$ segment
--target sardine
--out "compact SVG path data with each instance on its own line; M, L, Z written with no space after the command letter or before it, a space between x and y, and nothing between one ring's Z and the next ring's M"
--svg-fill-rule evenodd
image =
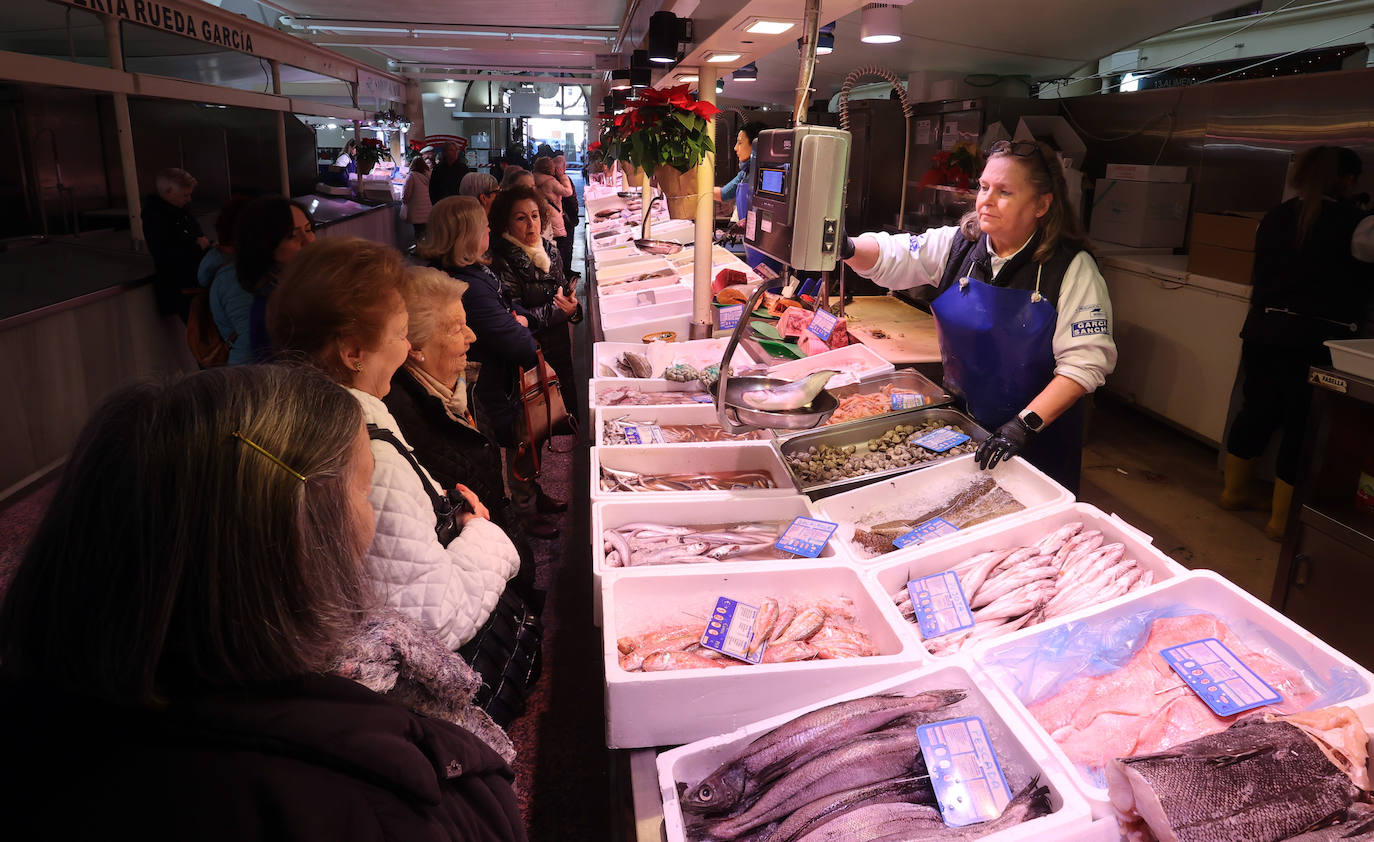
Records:
M774 411L795 410L809 405L822 391L829 379L841 372L834 370L820 370L809 375L805 378L779 386L742 392L741 399L751 407L762 410Z

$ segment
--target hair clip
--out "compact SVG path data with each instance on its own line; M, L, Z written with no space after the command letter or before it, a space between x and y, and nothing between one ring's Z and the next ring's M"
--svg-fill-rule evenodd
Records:
M256 443L247 437L240 431L235 431L230 435L242 441L268 458L273 462L291 474L304 483L308 480L304 475L288 466L285 462Z

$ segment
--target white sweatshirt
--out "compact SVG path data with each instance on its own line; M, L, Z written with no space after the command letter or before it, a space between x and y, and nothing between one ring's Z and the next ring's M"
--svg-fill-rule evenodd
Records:
M1116 365L1117 352L1112 335L1112 310L1105 283L1091 255L1082 250L1072 260L1062 281L1059 300L1052 303L1057 309L1057 324L1052 343L1056 374L1072 379L1089 393L1100 387ZM961 236L958 227L942 227L928 230L918 235L877 232L862 235L877 242L880 249L879 259L872 268L859 274L888 289L899 290L941 283L954 239ZM990 254L994 279L1011 259Z

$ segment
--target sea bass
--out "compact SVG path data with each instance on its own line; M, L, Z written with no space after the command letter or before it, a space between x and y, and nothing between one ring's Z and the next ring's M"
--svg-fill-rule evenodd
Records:
M813 373L802 379L779 386L742 392L741 399L752 408L763 410L778 411L799 409L810 404L823 389L830 378L840 373L835 370L822 370Z

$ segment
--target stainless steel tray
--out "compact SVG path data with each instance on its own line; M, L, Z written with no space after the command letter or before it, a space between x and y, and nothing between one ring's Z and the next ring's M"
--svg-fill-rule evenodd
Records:
M924 406L888 412L882 415L827 425L816 430L850 429L855 425L863 424L876 419L890 420L908 417L912 413L950 404L954 399L937 384L913 369L904 369L882 374L871 379L844 386L826 390L838 400L857 394L877 394L888 384L919 393L925 397L927 402ZM775 436L781 439L796 435L794 431L776 430ZM892 420L892 424L908 422Z
M787 467L794 484L800 491L813 499L825 497L884 479L941 463L952 457L942 456L924 462L823 483L804 484L786 460L788 455L806 451L810 447L824 445L839 447L864 443L881 435L899 424L915 426L933 421L954 427L969 435L976 442L981 442L991 435L969 417L951 408L920 408L886 414L813 431L774 442Z

